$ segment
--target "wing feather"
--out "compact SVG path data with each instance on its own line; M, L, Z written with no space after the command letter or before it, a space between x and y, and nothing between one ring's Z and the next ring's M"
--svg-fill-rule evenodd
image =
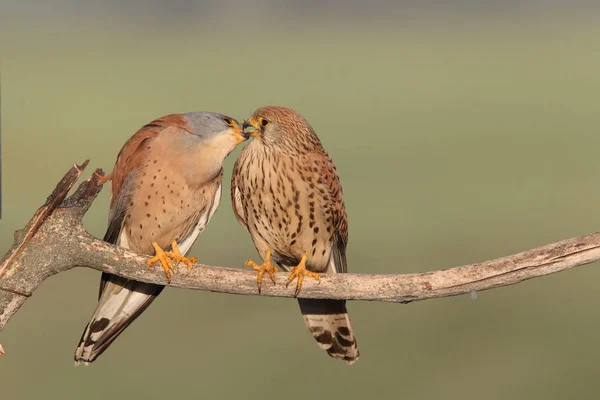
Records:
M249 232L246 215L242 197L243 196L239 188L240 184L241 174L241 167L244 162L245 156L245 148L244 150L236 162L234 166L232 174L231 187L231 200L234 214L239 223Z
M331 215L332 237L332 259L329 268L331 272L346 273L347 271L346 249L348 240L348 224L343 195L343 191L340 179L332 159L326 151L322 148L321 152L315 153L315 163L321 166L320 171L320 177L323 179L322 188L329 198L328 204Z

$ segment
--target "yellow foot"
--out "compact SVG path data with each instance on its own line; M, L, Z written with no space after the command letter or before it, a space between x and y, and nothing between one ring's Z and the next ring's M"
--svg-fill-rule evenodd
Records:
M180 251L176 242L172 242L172 251L171 253L167 253L172 260L176 263L175 266L176 268L180 261L181 262L182 262L187 266L188 272L192 269L193 265L193 264L197 262L197 257L191 257L187 258L182 255Z
M173 252L165 252L155 241L152 244L155 250L156 255L147 261L147 264L149 268L156 262L160 262L165 272L166 277L169 282L171 281L172 272L179 263L179 262L183 262L188 266L188 271L192 268L192 264L196 262L198 258L194 257L186 258L180 252L176 242L173 242L172 245ZM171 262L172 259L175 263L175 267Z
M297 278L297 283L295 292L293 297L297 297L301 290L303 280L305 276L307 276L319 281L320 278L318 274L307 270L306 267L306 255L303 255L301 260L298 266L294 267L290 275L286 284L286 289L293 280Z
M271 264L271 252L272 251L268 250L264 261L262 265L257 264L251 260L247 260L244 265L249 266L253 268L253 270L258 271L257 280L258 292L260 295L261 291L262 280L265 273L267 273L269 277L275 286L275 280L274 273L278 271L277 267Z

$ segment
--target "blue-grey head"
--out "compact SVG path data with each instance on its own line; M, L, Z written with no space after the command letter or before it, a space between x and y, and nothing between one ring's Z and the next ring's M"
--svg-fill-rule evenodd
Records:
M249 138L249 134L245 133L240 123L234 118L219 113L202 111L204 112L193 112L182 114L187 123L186 129L195 136L195 140L199 140L202 145L209 147L215 152L214 156L220 156L224 159L236 146Z
M205 139L209 140L217 136L224 134L230 134L235 138L238 144L248 139L249 135L244 134L241 124L234 118L219 113L202 111L200 112L191 112L183 114L189 125L193 134L197 135Z

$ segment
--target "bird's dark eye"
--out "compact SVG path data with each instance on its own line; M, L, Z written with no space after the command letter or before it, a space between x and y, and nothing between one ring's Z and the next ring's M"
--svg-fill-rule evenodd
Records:
M229 126L233 126L233 121L229 118L223 118L223 121Z
M260 119L260 124L262 127L266 127L269 123L269 121L263 118Z

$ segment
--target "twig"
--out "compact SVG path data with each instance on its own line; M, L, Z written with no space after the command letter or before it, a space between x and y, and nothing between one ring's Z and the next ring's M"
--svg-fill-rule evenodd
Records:
M140 281L182 288L243 295L257 295L256 276L253 271L209 266L197 264L189 274L180 269L168 284L160 269L147 270L146 263L147 257L101 241L88 234L82 226L81 220L100 191L98 180L103 174L99 169L91 178L81 184L73 196L65 197L85 167L87 162L80 166L75 165L65 176L44 205L36 213L25 229L15 234L15 243L0 265L0 331L34 290L48 277L78 266L91 268ZM318 284L311 280L305 280L300 297L379 301L405 303L427 299L452 296L514 284L529 279L550 274L600 260L600 232L587 235L536 248L514 255L470 265L424 273L391 275L345 274L324 275ZM287 274L276 273L277 285L263 284L263 296L293 297L294 287L286 288L284 284Z

